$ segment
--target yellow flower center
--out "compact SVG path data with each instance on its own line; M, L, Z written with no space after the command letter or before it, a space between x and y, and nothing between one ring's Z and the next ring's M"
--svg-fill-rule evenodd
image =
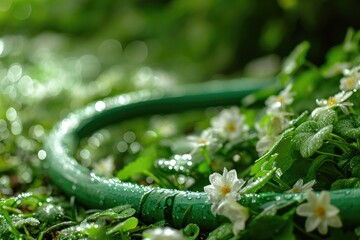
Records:
M350 76L352 77L347 78L345 82L345 85L350 88L353 88L355 86L356 80L354 76Z
M294 193L301 193L301 188L297 187L294 187L291 191Z
M222 196L226 196L226 193L227 195L230 191L231 193L231 189L228 185L224 185L224 187L223 185L220 191Z
M318 206L315 210L315 212L316 216L320 217L324 217L326 213L326 211L324 207L320 206Z
M198 142L199 145L205 145L207 142L207 140L205 139L200 139Z
M284 96L281 95L277 97L277 101L281 104L284 104L285 100Z
M329 97L326 102L327 106L333 106L337 104L337 101L335 97Z
M230 122L226 125L226 131L231 132L232 132L236 130L236 125L234 124L236 123Z

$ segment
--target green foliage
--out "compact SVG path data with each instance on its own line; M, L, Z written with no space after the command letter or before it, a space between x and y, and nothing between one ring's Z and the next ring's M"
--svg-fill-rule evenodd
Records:
M293 143L298 150L300 150L302 157L307 158L311 156L322 146L325 139L329 137L333 130L333 123L335 119L336 113L332 110L326 110L321 113L315 120L310 120L303 123L298 127L295 130L294 134Z
M340 135L341 136L347 138L357 139L360 138L360 115L349 115L339 120L334 127L334 131Z
M210 118L219 112L219 107L175 115L135 119L99 131L80 140L76 157L81 164L96 172L95 165L108 157L114 158L114 168L104 175L111 177L115 174L119 179L171 188L202 190L208 182L208 176L213 170L220 171L225 167L238 170L238 176L254 180L247 187L247 193L271 191L280 192L288 188L300 177L307 181L316 179L318 189L327 188L338 189L359 187L360 168L359 161L359 98L354 92L354 107L351 115L346 116L340 112L327 111L314 119L308 118L308 113L298 114L315 106L315 99L326 97L338 87L342 66L350 67L358 65L360 32L350 29L343 43L329 50L324 65L317 67L330 45L340 41L339 37L352 19L357 20L356 1L265 1L172 1L82 1L69 3L65 1L17 1L5 0L0 3L0 88L0 235L0 239L140 239L143 230L159 226L164 227L166 223L144 223L135 216L135 209L128 205L102 210L90 210L67 198L42 175L41 162L46 154L43 150L44 139L56 122L70 112L91 102L126 92L152 88L159 89L174 89L180 84L211 79L218 76L225 78L243 76L274 76L278 71L281 85L292 83L295 93L290 126L267 153L259 158L254 148L258 139L254 129L255 123L262 114L262 101L279 89L266 89L247 98L247 109L240 110L247 113L246 123L252 128L247 140L230 145L209 156L212 165L203 162L203 157L192 159L193 165L189 166L187 161L177 161L178 170L168 167L162 170L152 163L164 158L169 164L177 154L187 153L188 147L180 144L186 142L184 136L208 128ZM300 230L290 217L280 214L273 216L251 217L243 237L292 239ZM228 222L209 234L208 239L237 239L232 232L232 225ZM182 230L188 239L203 238L207 235L192 223ZM329 21L315 21L316 17L334 19L334 8L337 23L329 34L312 34L329 26ZM277 55L269 62L244 65L250 60L269 53ZM347 233L340 231L329 231L330 239L343 239ZM302 39L309 39L297 45L279 68L281 59Z
M286 85L290 80L286 78L290 78L288 77L295 74L294 73L302 67L306 60L306 56L310 46L309 42L305 41L296 46L295 48L285 60L283 65L281 74L280 75L280 81L281 79L283 85Z
M188 224L183 230L182 228L182 233L183 233L186 239L187 240L194 240L198 239L198 236L200 232L200 228L195 224Z
M331 186L331 190L347 189L354 188L359 188L360 186L360 179L358 178L349 178L347 179L340 179L334 182Z
M291 221L294 213L294 209L280 216L278 215L260 215L251 220L249 224L247 225L247 229L241 232L240 239L267 239L275 237L279 239L286 239L284 237L288 237L293 238L292 232L293 230L293 225L289 224Z
M233 235L232 228L232 224L228 223L224 223L208 234L207 240L223 240L230 239Z
M154 147L152 147L147 149L147 151L144 151L143 155L127 165L123 168L117 173L117 177L121 180L126 180L133 176L137 174L146 172L147 171L151 168L152 168L154 160L156 159L156 151Z
M272 170L274 166L281 169L282 172L285 172L291 165L292 161L294 161L289 154L290 153L291 143L290 145L292 135L293 133L293 129L289 129L283 133L280 138L266 154L257 160L256 160L254 165L251 168L250 174L253 175L257 174L261 170Z

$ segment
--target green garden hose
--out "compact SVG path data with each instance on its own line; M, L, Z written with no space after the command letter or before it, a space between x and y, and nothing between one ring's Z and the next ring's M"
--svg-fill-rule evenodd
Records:
M252 93L262 90L277 87L274 81L241 80L217 81L194 85L171 91L150 90L120 95L97 102L70 114L53 128L45 144L46 157L43 163L44 170L54 183L69 195L74 196L76 200L90 207L101 208L107 208L130 203L136 211L139 218L143 221L149 223L165 220L173 226L180 228L189 223L195 223L204 231L214 229L227 219L213 215L210 210L211 205L207 201L207 195L203 192L192 192L157 188L120 181L116 179L108 179L97 176L85 167L80 165L75 159L74 155L80 139L103 127L123 120L145 115L170 113L190 109L224 105L239 104L242 99ZM347 225L360 225L360 189L352 189L350 190L331 191L332 204L336 205L341 211L342 222ZM242 196L241 203L253 209L261 210L273 203L277 204L302 199L304 195L296 194L261 193L263 194L249 194Z

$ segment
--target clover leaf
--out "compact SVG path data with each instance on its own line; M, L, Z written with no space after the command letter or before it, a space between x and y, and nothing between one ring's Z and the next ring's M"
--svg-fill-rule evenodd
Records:
M313 119L320 125L318 126L324 127L329 125L333 125L335 121L336 117L336 113L335 111L330 109L327 109L322 111Z
M344 118L339 120L335 125L334 127L334 131L343 137L347 137L349 138L356 139L360 138L360 115L349 115Z
M311 156L323 145L323 141L329 136L333 129L333 125L324 126L320 123L311 120L306 122L305 122L295 129L294 137L292 141L298 151L299 149L302 157L307 158Z

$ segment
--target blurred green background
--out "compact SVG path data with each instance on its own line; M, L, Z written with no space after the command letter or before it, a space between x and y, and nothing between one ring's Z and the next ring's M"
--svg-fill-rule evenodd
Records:
M44 180L38 178L40 159L44 158L41 145L52 126L68 113L92 101L124 92L147 88L175 88L179 84L243 76L260 77L272 76L279 71L283 59L300 41L307 40L311 43L309 58L315 64L322 64L326 52L330 47L342 42L349 27L359 30L360 24L359 12L360 0L227 0L184 0L166 1L144 0L140 1L86 0L71 1L55 0L0 0L0 196L11 196L17 192L26 191L30 188L43 191Z

